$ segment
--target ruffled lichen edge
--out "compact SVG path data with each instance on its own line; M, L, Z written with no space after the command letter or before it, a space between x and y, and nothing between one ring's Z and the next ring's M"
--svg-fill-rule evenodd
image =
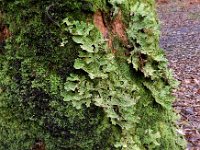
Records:
M6 13L4 20L10 25L12 36L7 42L0 59L1 67L0 79L1 87L1 109L0 113L1 117L1 123L0 148L5 149L28 149L36 138L40 138L45 141L47 149L60 149L64 148L79 149L121 149L122 146L125 149L183 149L184 146L183 141L176 132L176 126L174 122L177 118L171 107L173 98L168 96L175 85L170 70L168 73L167 62L163 54L158 45L159 36L158 25L155 14L153 0L134 1L119 0L121 1L112 0L108 2L103 0L88 1L79 1L73 0L64 2L59 0L54 4L50 1L37 2L25 0L12 2L0 1L0 3L5 3L3 8ZM91 38L98 50L97 55L91 54L93 58L102 61L107 64L100 63L100 71L104 70L97 77L93 76L92 68L88 67L88 60L86 65L79 68L82 62L82 58L87 57L91 58L85 49L84 44L80 43L79 39L71 39L72 33L68 31L68 27L65 28L69 34L66 34L61 25L57 26L63 16L68 16L69 22L83 25L82 33L90 29L85 30L89 25L94 36L87 35L86 38ZM69 90L68 84L70 76L65 84L65 90L63 89L65 80L68 76L69 72L73 72L71 79L73 81L76 75L80 76L81 81L85 81L84 88L82 93L94 92L94 96L98 103L88 98L85 102L63 102L63 98ZM105 17L105 24L111 28L112 26L109 21L114 23L121 10L121 18L124 24L127 41L120 37L117 32L112 32L109 28L109 38L101 34L93 20L93 16L97 11L101 12ZM53 21L48 17L47 12L56 11L59 15L53 15ZM76 59L74 67L80 69L72 69L73 59ZM101 97L109 99L97 100L99 92ZM61 37L65 42L60 45ZM80 29L73 28L75 33ZM98 62L95 61L94 66L98 66ZM118 98L122 97L126 104ZM97 42L93 38L97 35ZM77 50L80 58L77 59ZM76 108L81 105L81 110ZM119 84L117 80L123 80ZM105 86L110 89L103 88L105 82ZM109 107L103 106L108 103ZM140 29L140 25L145 28ZM108 82L105 81L107 75ZM89 2L84 6L85 2ZM121 91L125 89L129 91Z
M176 127L175 122L177 119L176 114L173 112L172 105L174 98L171 93L173 89L177 87L177 83L172 76L172 72L168 67L164 53L159 46L159 27L155 11L153 7L153 1L145 2L140 1L131 2L123 1L110 1L113 12L112 16L105 16L108 14L102 14L106 21L111 24L106 25L109 30L99 28L95 22L86 23L81 21L69 21L68 17L64 21L67 31L73 35L73 40L80 45L79 58L75 60L74 68L83 71L85 75L72 74L67 79L65 86L64 101L72 102L73 106L79 110L84 103L88 108L92 104L102 108L114 126L119 126L121 133L121 139L115 143L115 147L122 147L122 149L174 149L183 149L184 145L184 141L176 132ZM125 12L123 20L127 30L123 36L127 36L128 41L123 40L119 35L113 36L112 24L114 19L121 12ZM108 34L109 37L105 37L105 33ZM106 20L108 18L111 20Z

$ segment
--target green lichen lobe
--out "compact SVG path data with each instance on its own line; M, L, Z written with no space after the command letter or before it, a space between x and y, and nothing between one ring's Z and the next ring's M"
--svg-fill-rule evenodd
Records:
M158 26L152 0L97 0L93 1L89 0L51 1L40 1L18 0L16 1L0 1L4 14L4 21L8 24L13 35L7 42L2 54L0 54L0 124L0 149L30 149L36 139L41 139L45 141L46 149L53 150L75 149L80 150L107 150L122 149L126 150L161 149L184 149L181 137L176 133L175 121L177 118L172 109L171 105L174 99L170 94L175 85L175 81L167 67L167 61L158 45L159 37ZM108 47L108 42L92 21L96 11L101 11L108 23L108 27L112 37L112 47ZM121 10L125 29L126 42L112 33L111 27L113 22ZM117 53L112 53L114 48Z
M92 23L88 25L83 22L69 22L66 18L65 22L70 33L73 34L73 39L75 42L80 44L79 58L76 60L74 65L75 69L81 70L87 74L82 75L72 74L67 80L65 87L64 98L65 101L71 101L76 108L80 109L83 104L88 107L92 104L103 109L107 116L110 120L112 125L121 127L121 139L115 143L115 146L124 149L182 149L184 146L184 142L180 144L181 139L175 131L176 126L174 122L177 118L172 109L172 103L175 99L171 94L173 89L177 86L176 82L172 76L171 72L167 67L167 61L162 50L160 49L158 44L159 40L159 32L158 24L154 10L152 12L152 3L147 3L140 1L142 2L136 2L129 6L129 23L126 32L128 40L130 55L126 57L124 53L119 53L113 54L106 42L92 24ZM113 8L115 16L120 11L124 12L128 2L122 1L109 1ZM117 51L125 52L124 48L119 45ZM80 29L77 24L88 30L80 32ZM94 40L94 36L99 38ZM76 31L72 33L71 30Z

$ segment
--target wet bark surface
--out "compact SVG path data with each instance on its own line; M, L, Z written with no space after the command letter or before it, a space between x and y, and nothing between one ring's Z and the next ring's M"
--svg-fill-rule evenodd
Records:
M174 71L174 77L180 81L180 85L178 90L174 92L178 100L174 104L175 110L181 115L181 119L177 122L181 129L179 132L185 136L188 142L188 150L200 150L200 1L196 0L197 1L182 0L176 1L172 0L164 3L160 2L157 9L158 13L161 23L161 34L160 45L166 52L167 57L169 61L169 65Z

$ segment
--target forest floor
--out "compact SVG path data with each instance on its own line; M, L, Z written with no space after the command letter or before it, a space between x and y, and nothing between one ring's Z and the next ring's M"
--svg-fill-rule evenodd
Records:
M157 9L160 20L161 26L161 36L160 45L166 52L167 57L169 61L169 66L174 70L175 78L180 81L180 85L178 90L173 93L177 96L177 100L174 104L175 109L180 115L181 113L181 118L178 124L181 128L180 133L182 133L188 141L187 150L200 150L200 0L192 0L194 1L186 0L181 0L177 1L173 0L169 1L161 0L161 4L160 2Z

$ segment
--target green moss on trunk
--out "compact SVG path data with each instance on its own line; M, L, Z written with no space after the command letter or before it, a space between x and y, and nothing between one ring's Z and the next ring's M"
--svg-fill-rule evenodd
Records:
M174 98L171 94L176 85L171 72L167 67L167 62L162 51L159 47L159 28L153 0L90 0L44 1L17 0L13 1L0 1L5 23L9 25L12 36L8 38L0 56L0 130L0 149L14 150L18 149L29 150L34 142L43 140L48 150L75 150L107 150L122 149L126 150L163 149L177 150L184 148L184 140L176 132L175 122L177 118L171 106Z

